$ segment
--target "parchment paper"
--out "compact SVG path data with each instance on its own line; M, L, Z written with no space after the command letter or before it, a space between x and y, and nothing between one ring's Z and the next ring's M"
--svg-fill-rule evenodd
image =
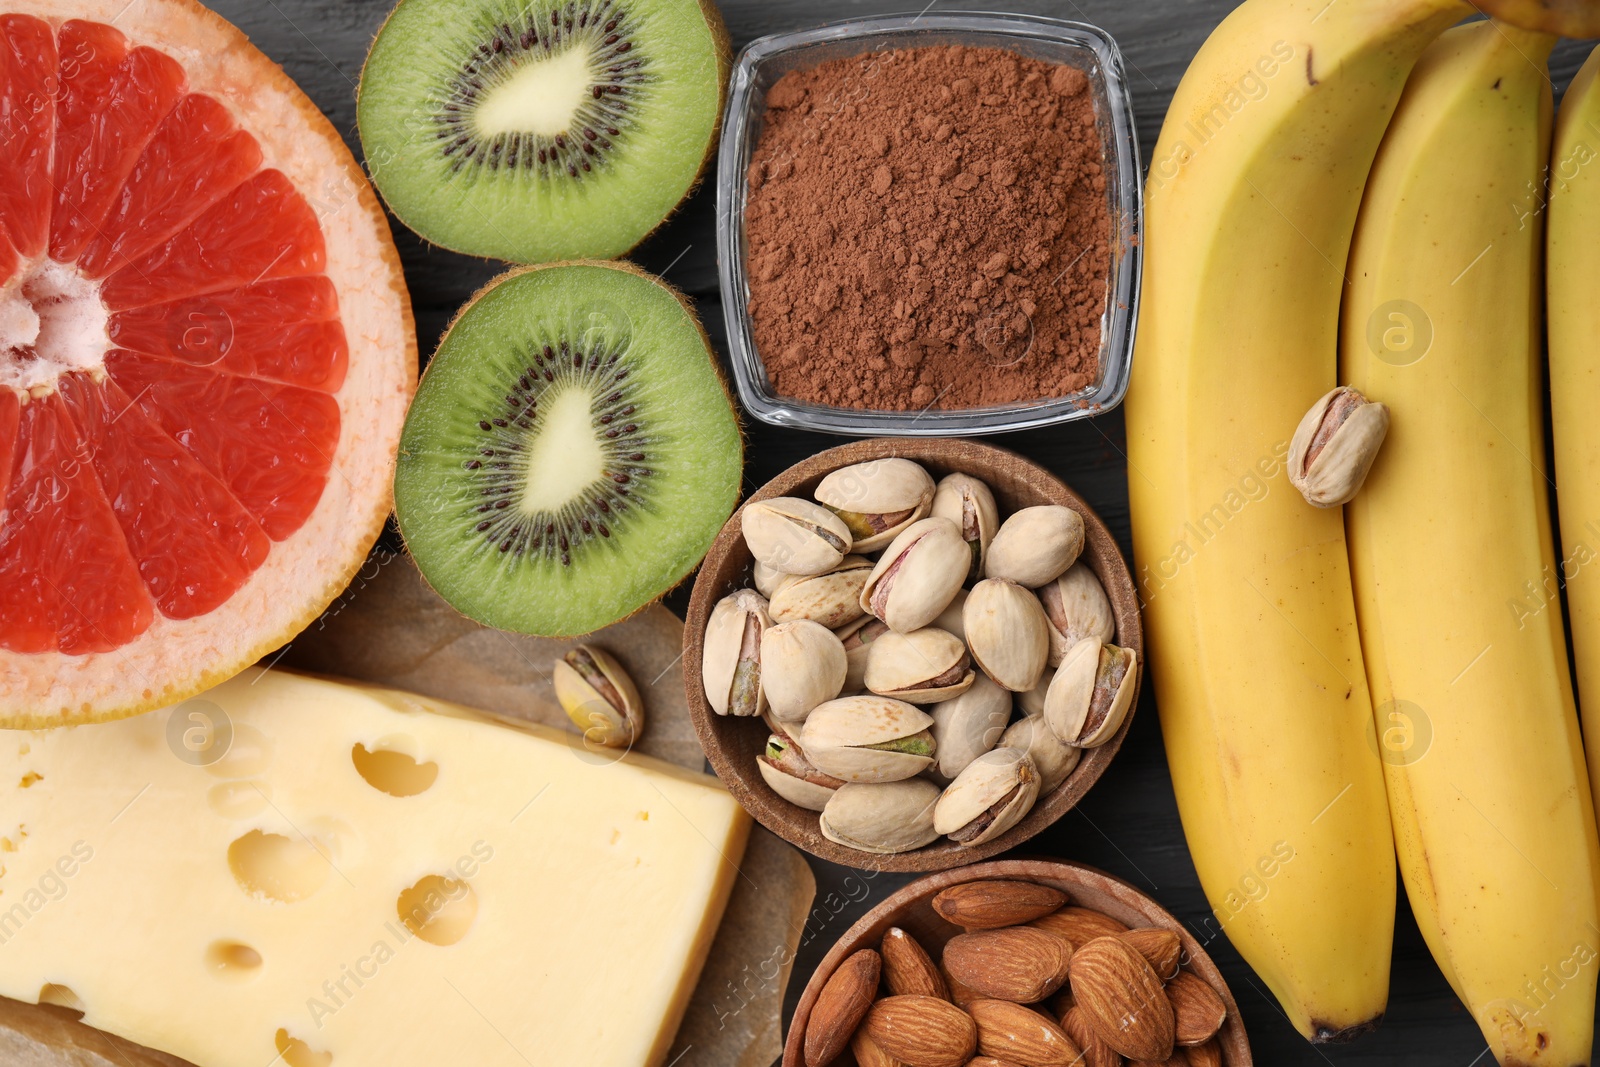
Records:
M407 556L376 552L339 601L289 646L262 663L382 684L571 730L550 686L551 664L576 641L552 641L490 630L459 615L426 586ZM815 891L815 880L799 852L758 825L753 830L721 926L667 1061L673 1067L768 1067L781 1053L780 1013L783 993ZM637 750L693 770L704 769L704 759L689 719L680 667L683 623L666 608L655 606L582 641L612 652L636 681L646 706L646 728ZM0 999L0 1063L8 1067L187 1067L186 1063L76 1023L70 1012Z

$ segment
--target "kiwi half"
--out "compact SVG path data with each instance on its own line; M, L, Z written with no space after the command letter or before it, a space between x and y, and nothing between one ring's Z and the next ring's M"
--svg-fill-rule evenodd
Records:
M729 59L728 37L714 5L693 0L402 0L381 28L365 64L358 96L358 128L373 180L399 219L429 242L461 252L525 263L622 255L662 222L692 188L713 146L720 119Z
M634 613L674 586L700 561L738 501L744 451L735 413L698 321L673 289L625 263L570 263L518 270L493 281L458 314L424 374L402 433L395 487L396 518L408 549L424 577L455 609L489 626L531 634L562 637L588 633Z

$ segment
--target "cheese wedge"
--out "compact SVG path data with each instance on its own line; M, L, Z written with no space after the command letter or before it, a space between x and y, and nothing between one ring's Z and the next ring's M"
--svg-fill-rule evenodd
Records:
M208 1067L391 1067L657 1064L665 1056L716 929L749 831L748 817L716 780L643 757L588 752L574 736L541 728L510 729L466 709L398 692L255 669L183 705L125 721L31 733L0 733L0 995L77 1007L91 1025Z

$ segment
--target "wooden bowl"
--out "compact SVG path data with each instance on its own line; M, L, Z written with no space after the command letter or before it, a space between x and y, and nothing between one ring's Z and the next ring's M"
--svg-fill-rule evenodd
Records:
M817 813L796 806L775 793L760 776L755 757L764 750L769 731L760 719L717 716L706 701L701 672L704 633L711 610L721 598L739 588L752 586L752 557L742 536L743 506L724 526L706 557L694 585L685 627L683 673L691 719L713 769L743 806L768 829L815 856L850 867L919 872L942 870L982 860L1027 841L1069 811L1099 778L1120 747L1134 716L1131 711L1120 730L1106 744L1087 750L1069 777L1008 832L985 844L967 848L944 838L917 850L884 856L842 846L822 836ZM981 479L991 487L1003 517L1025 506L1059 503L1081 513L1087 530L1081 558L1104 585L1116 619L1116 643L1136 650L1139 676L1143 673L1144 651L1136 591L1128 567L1105 524L1083 500L1050 472L1008 450L967 440L879 439L862 440L830 449L790 468L751 496L747 503L778 496L809 497L819 481L831 471L863 461L899 456L920 462L937 479L958 470Z
M829 951L810 979L800 999L786 1038L782 1067L803 1067L803 1035L820 991L842 961L861 948L878 948L887 929L898 926L912 935L937 961L946 942L962 930L941 918L931 907L932 897L948 887L966 882L994 879L1029 881L1051 886L1067 893L1070 903L1100 911L1131 927L1158 927L1171 930L1182 939L1184 966L1211 985L1224 1001L1229 1015L1216 1038L1227 1067L1251 1067L1253 1059L1237 1004L1217 967L1186 928L1152 899L1126 883L1094 868L1065 862L1034 859L1018 859L987 862L929 875L903 886L855 923ZM852 1067L854 1060L848 1048L832 1067Z

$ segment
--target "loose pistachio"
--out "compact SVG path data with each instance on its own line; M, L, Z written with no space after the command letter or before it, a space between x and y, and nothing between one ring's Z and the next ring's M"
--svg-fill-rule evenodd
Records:
M1080 641L1092 637L1104 643L1112 641L1115 634L1115 618L1103 587L1092 571L1080 559L1057 579L1037 591L1049 625L1048 635L1050 647L1049 666L1058 666L1068 650Z
M928 710L934 720L932 728L937 750L936 772L945 780L952 780L974 759L995 747L1005 731L1012 707L1012 695L984 675L979 675L972 686L963 694L935 705Z
M792 497L778 497L747 504L742 511L741 527L748 546L756 561L782 573L805 575L823 573L839 565L850 548L852 537L843 520L827 509L810 501Z
M1016 694L1016 703L1019 710L1026 716L1031 717L1043 715L1047 692L1056 672L1054 667L1047 666L1046 670L1042 673L1038 684L1028 691Z
M1082 748L1094 747L1109 740L1121 726L1130 708L1137 678L1137 657L1133 650L1099 642L1090 638L1073 647L1058 669L1046 698L1045 718L1051 729L1064 741Z
M781 721L793 721L804 718L814 707L838 696L847 675L846 653L838 637L824 626L808 620L797 620L774 625L765 630L761 638L760 657L762 688L773 716Z
M901 458L884 458L856 464L834 471L822 479L814 493L816 500L837 514L845 523L854 538L852 552L873 552L889 543L903 529L926 515L934 494L934 484L930 475L917 463Z
M961 640L953 635L933 627L926 627L906 634L890 631L879 636L870 646L865 677L866 687L874 693L918 704L934 703L959 696L973 685L976 676L971 666L971 658Z
M883 784L846 784L835 791L820 816L820 830L827 839L850 848L881 854L905 852L932 843L940 835L933 829L934 811L940 796L939 787L924 779L912 779Z
M889 631L887 625L880 620L870 616L864 616L836 631L846 651L848 670L843 692L851 695L859 693L866 688L865 674L869 657L869 646L879 637Z
M1040 792L1040 775L1030 755L1019 748L997 748L974 759L943 792L934 810L934 829L960 844L971 846L986 843L1005 833L1027 814Z
M1040 775L1040 796L1045 796L1054 791L1071 773L1078 763L1083 750L1068 744L1056 736L1042 716L1030 716L1011 724L1002 736L998 747L1022 749L1032 757Z
M1082 517L1073 508L1057 505L1042 505L1022 509L1012 514L1001 526L990 545L984 572L986 577L1005 578L1031 589L1043 586L1059 577L1076 561L1084 545L1085 527Z
M767 613L768 601L752 590L740 590L722 599L712 610L706 626L702 665L702 676L708 702L718 715L755 716L764 710L766 702L762 685L760 653L762 634L772 623Z
M770 600L774 593L786 583L793 580L796 576L779 571L757 560L752 567L752 581L757 591Z
M969 553L955 524L946 519L928 518L914 523L899 534L882 555L868 578L861 595L861 608L881 619L892 629L903 633L925 627L942 613L961 588L968 569Z
M1349 501L1358 493L1384 441L1391 420L1386 405L1371 401L1353 387L1341 386L1322 396L1301 420L1291 440L1288 467L1289 480L1313 506L1334 507Z
M849 555L837 567L823 574L791 577L772 595L769 612L774 621L782 623L799 619L808 619L831 628L841 627L862 616L860 593L875 564L864 556Z
M608 747L630 747L642 732L644 723L643 703L634 683L617 661L602 649L581 645L569 651L553 665L552 679L558 700L570 719L584 734L586 740Z
M783 798L803 808L819 812L824 809L835 791L845 783L816 769L805 757L804 753L791 737L775 732L769 738L765 751L757 757L759 772L766 783Z
M1048 655L1048 623L1038 597L1011 580L990 578L980 582L971 590L964 608L964 627L973 657L986 674L1003 687L1014 692L1026 692L1036 686L1046 666Z
M912 777L932 765L936 744L929 730L933 719L911 704L878 696L854 696L829 701L810 711L797 739L813 765L828 774L849 782L888 782Z
M939 481L934 495L931 514L956 522L971 553L971 567L968 574L969 582L982 578L988 550L1000 524L998 509L991 490L983 481L963 473L953 473Z

